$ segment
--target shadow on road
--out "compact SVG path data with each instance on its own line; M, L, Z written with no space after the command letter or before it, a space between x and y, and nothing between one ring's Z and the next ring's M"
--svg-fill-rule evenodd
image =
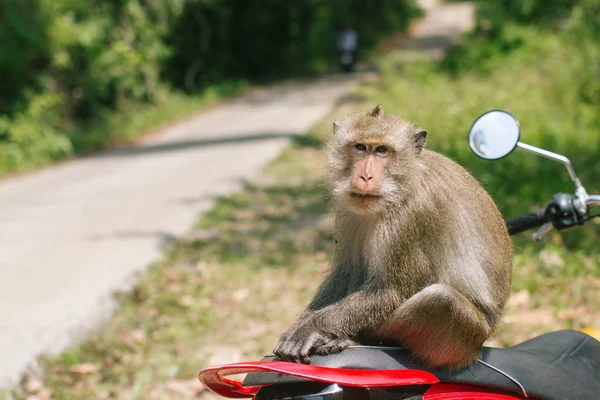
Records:
M168 232L156 231L135 231L120 231L110 234L100 234L88 236L88 240L97 241L113 239L132 240L140 239L155 238L159 238L159 242L158 246L160 250L167 246L177 242L178 237Z
M265 141L275 139L292 139L299 135L290 133L282 133L275 132L271 133L261 133L245 135L216 137L210 137L203 139L186 140L164 143L122 148L109 151L104 153L91 156L91 158L124 157L132 157L160 153L189 150L200 147L214 146L248 142Z
M282 102L289 101L293 104L310 105L322 94L311 89L314 84L319 84L323 90L327 90L351 84L360 78L359 74L350 74L334 73L328 75L313 77L290 79L268 87L255 89L231 102L235 104L241 104L255 106L261 106L275 102Z
M409 50L417 49L420 50L436 50L445 51L453 47L456 41L451 36L447 35L431 35L416 38L412 38L403 43L402 49ZM461 32L456 29L456 33L457 35Z

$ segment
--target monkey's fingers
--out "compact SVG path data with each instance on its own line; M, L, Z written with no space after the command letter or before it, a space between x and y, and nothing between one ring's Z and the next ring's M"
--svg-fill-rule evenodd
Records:
M273 353L274 354L280 358L282 358L280 354L287 339L288 334L283 334L280 338L275 346L272 351Z
M315 353L321 355L326 355L338 353L347 348L353 346L354 346L358 343L350 339L346 338L335 338L337 339L332 339L327 342L321 346L317 348Z
M277 344L275 348L273 350L273 354L274 354L279 358L284 361L293 361L293 356L292 358L287 350L287 347L289 347L289 341L288 339L284 339L282 338Z
M295 362L300 362L298 358L299 349L305 341L302 336L298 331L292 331L283 335L280 339L274 350L274 354L284 361Z
M312 351L316 348L320 347L324 344L330 339L320 332L313 332L299 349L297 357L297 362L301 362L305 364L310 364L310 355Z

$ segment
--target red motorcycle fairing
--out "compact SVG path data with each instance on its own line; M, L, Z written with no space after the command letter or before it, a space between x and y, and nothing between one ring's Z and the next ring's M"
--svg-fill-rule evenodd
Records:
M429 372L417 370L366 370L322 367L281 361L260 361L256 362L235 363L206 368L199 372L198 378L204 386L214 393L229 398L240 398L253 397L262 386L252 386L244 387L241 382L225 378L232 375L259 372L272 372L323 382L353 387L389 387L419 385L432 385L439 382L438 378ZM506 396L498 399L506 399ZM494 399L490 397L485 399Z
M510 394L506 394L487 392L483 389L469 385L455 384L444 384L442 383L431 387L423 396L422 400L512 400L521 399L524 397L516 397Z
M206 368L199 372L198 377L204 386L214 393L224 397L233 398L251 398L255 396L262 386L243 386L242 382L226 378L232 375L261 372L273 372L308 379L315 381L353 387L394 387L418 385L433 385L424 393L422 400L515 400L521 398L506 394L490 392L483 388L470 385L452 384L438 384L438 378L426 371L414 370L362 370L324 367L278 361L259 361L255 362L236 363Z

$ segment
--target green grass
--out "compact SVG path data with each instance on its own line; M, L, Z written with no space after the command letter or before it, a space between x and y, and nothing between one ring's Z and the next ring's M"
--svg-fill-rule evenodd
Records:
M562 40L529 29L512 32L525 38L522 46L496 57L487 70L462 68L459 73L445 65L423 63L399 66L393 55L381 61L382 72L378 82L363 85L359 91L365 101L343 105L305 136L296 139L265 171L267 184L248 183L243 191L218 200L211 212L201 217L193 230L171 247L132 292L119 295L123 305L99 334L57 357L42 360L42 376L27 380L7 398L24 399L33 394L51 395L53 399L187 399L210 396L195 381L195 375L203 366L258 358L269 352L281 332L296 319L324 276L332 246L331 221L326 197L320 178L321 145L335 117L382 102L385 110L415 121L429 131L428 146L454 158L467 167L490 191L506 216L515 216L541 206L557 191L573 191L563 167L520 151L500 161L488 162L476 158L468 149L467 132L474 118L490 108L505 108L518 117L522 127L522 141L570 156L588 190L598 192L600 132L595 118L572 92L577 83L572 52ZM600 324L600 224L592 224L564 234L553 233L542 243L534 243L526 233L515 238L514 291L494 343L507 346L546 331Z

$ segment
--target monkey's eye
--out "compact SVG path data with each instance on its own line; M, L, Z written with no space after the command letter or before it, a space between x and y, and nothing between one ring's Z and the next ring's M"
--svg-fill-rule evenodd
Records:
M386 153L387 151L388 150L386 146L379 146L374 150L378 153Z
M366 149L366 145L365 145L361 143L357 143L355 146L356 149L360 151L365 151Z

